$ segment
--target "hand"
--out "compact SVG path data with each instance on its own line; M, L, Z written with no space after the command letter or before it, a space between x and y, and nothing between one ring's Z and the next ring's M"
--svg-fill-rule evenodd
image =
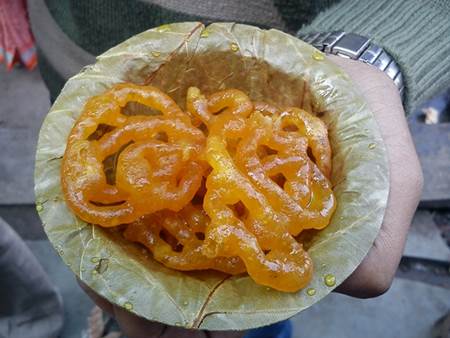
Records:
M423 182L423 178L420 165L405 118L405 114L398 91L391 79L374 67L363 63L331 55L329 59L336 64L349 75L368 103L374 114L386 146L390 165L390 187L388 203L381 229L371 249L361 264L344 283L339 286L336 291L356 297L365 298L381 295L389 289L401 258L410 224L420 198Z
M82 288L90 297L94 302L98 306L104 311L108 313L116 319L121 329L123 334L130 338L170 338L174 337L193 338L241 338L246 333L243 331L208 331L192 330L171 326L156 322L146 320L133 314L122 308L111 303L96 293L86 285L79 280L77 281Z
M337 292L343 293L356 297L364 298L377 296L385 292L390 287L402 254L407 233L413 216L419 200L423 182L422 172L406 121L405 115L397 89L393 83L385 74L371 66L358 62L334 56L328 57L349 75L365 97L371 107L380 128L387 150L390 166L390 190L386 212L380 232L368 254L360 265L347 280L337 288ZM160 323L148 321L112 304L97 294L84 284L79 281L80 285L98 306L111 315L116 318L124 334L131 338L181 337L192 338L200 337L221 338L235 338L244 336L244 332L234 331L200 331L168 326Z

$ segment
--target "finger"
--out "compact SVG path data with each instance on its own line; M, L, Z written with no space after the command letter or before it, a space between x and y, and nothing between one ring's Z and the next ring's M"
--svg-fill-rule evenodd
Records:
M242 338L245 332L241 331L209 331L189 329L181 328L182 327L169 326L161 323L150 321L135 315L117 306L114 306L115 317L126 336L130 338L171 338L175 337L192 338Z
M76 279L77 281L80 286L88 295L96 305L100 307L103 311L107 312L109 315L113 316L114 312L112 304L104 298L99 295L90 288L87 285L77 278Z
M208 332L201 330L190 330L166 325L161 323L155 322L139 317L120 307L112 304L99 295L84 283L77 278L77 281L80 286L97 305L104 311L108 313L116 319L120 327L125 335L130 338L162 338L175 337L198 338L212 337L215 338L238 338L243 336L243 332L238 331L224 332L226 331Z
M207 338L211 337L212 338L240 338L244 337L247 332L248 331L209 331L208 334L210 335L206 335Z
M163 337L165 331L167 330L168 326L164 324L156 322L150 321L141 317L139 317L122 308L118 306L114 306L114 316L122 330L125 335L130 338L158 338Z

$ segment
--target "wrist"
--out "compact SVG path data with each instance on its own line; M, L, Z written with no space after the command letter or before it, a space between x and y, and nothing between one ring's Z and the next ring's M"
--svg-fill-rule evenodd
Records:
M332 32L299 34L299 37L306 42L311 44L316 48L328 54L336 55L348 59L356 60L367 64L383 72L394 84L399 92L400 96L403 100L405 88L402 73L399 66L391 55L381 47L374 43L369 38L353 33L347 33L343 31L334 31Z

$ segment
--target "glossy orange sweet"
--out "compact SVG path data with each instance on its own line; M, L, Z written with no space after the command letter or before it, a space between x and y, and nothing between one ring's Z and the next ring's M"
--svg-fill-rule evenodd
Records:
M155 259L168 267L175 269L184 271L206 269L213 269L232 274L238 274L246 271L245 267L241 259L237 257L207 257L203 252L203 238L209 219L200 206L194 206L189 204L178 213L172 211L166 210L151 214L143 217L128 226L124 232L124 237L129 240L141 243L151 250Z
M295 237L304 229L321 229L328 225L335 208L335 200L329 179L331 172L331 153L326 126L320 119L299 108L281 108L259 102L254 104L245 93L235 89L222 90L206 97L195 87L189 88L185 113L169 97L154 87L120 83L101 96L91 98L70 134L62 168L62 184L67 203L81 219L106 227L128 224L123 234L126 239L144 244L152 253L155 259L170 268L184 270L214 269L231 274L246 272L258 283L283 291L294 292L306 286L312 277L313 265L310 257ZM162 113L154 116L130 116L123 114L123 109L129 101L137 101ZM105 170L106 159L115 154L116 158L114 183L109 182ZM108 126L104 134L98 126Z
M62 186L66 200L70 208L84 221L109 227L132 222L141 216L164 209L179 211L192 199L200 185L205 167L200 160L205 144L205 137L197 128L193 127L188 116L184 114L173 100L156 88L120 83L107 92L88 101L83 112L70 133L62 165ZM148 106L163 113L156 116L129 116L122 114L122 109L131 101ZM115 181L115 185L108 184L103 165L103 161L109 156L115 154L125 145L129 145L118 156ZM106 125L111 130L97 139L91 139L91 135L97 132L100 125ZM167 142L161 141L161 133L167 136Z

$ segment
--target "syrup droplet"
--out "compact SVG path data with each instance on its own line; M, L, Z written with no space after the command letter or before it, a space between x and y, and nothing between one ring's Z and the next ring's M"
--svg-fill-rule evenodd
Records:
M130 302L125 302L124 305L123 305L126 310L131 311L133 308L133 304Z
M42 204L38 203L37 205L36 203L36 211L39 212L43 211L44 208Z
M151 54L153 57L159 57L161 54L161 52L157 51L152 51Z
M235 43L231 43L230 45L230 49L234 52L240 51L239 50L239 46Z
M319 61L323 61L325 58L324 54L321 52L317 50L313 52L312 57L314 60Z
M307 295L310 296L314 296L316 293L316 289L312 288L308 288L306 291Z
M170 27L170 25L166 24L164 24L160 26L157 29L158 32L166 32L171 30Z
M376 144L374 143L370 143L368 146L369 149L374 149L376 146Z
M209 32L207 30L203 30L201 34L200 35L201 38L207 38L209 36Z
M332 274L326 274L324 277L324 281L326 286L331 287L335 286L336 282L336 279L334 275Z

